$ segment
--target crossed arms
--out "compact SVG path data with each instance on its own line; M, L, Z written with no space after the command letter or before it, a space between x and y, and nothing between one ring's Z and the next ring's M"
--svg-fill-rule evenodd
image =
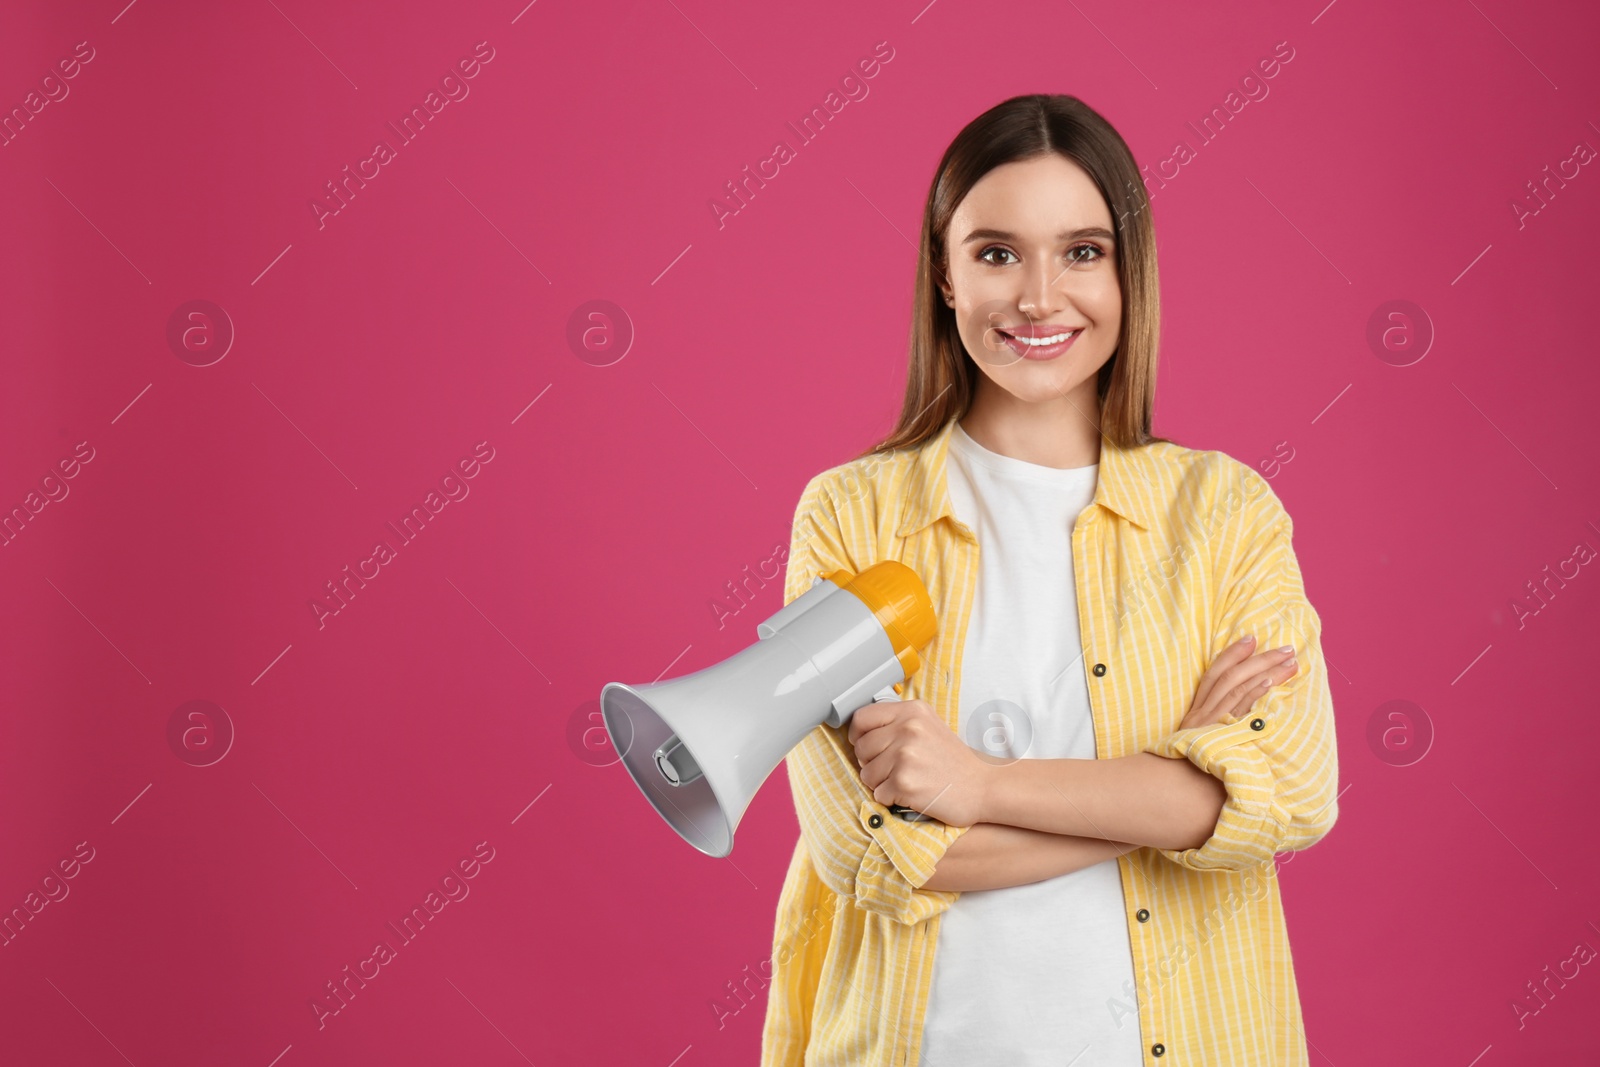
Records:
M1301 667L1296 675L1260 698L1249 717L1178 730L1136 754L1101 760L1021 760L998 770L992 801L971 825L903 821L863 783L853 746L843 728L817 727L790 754L785 764L807 851L820 878L833 892L853 898L857 906L909 924L948 909L959 891L1035 882L1143 847L1155 848L1168 860L1196 870L1245 870L1271 863L1274 853L1305 848L1319 840L1336 821L1336 761L1331 698L1320 643L1320 619L1307 600L1292 546L1292 523L1269 490L1241 512L1236 543L1241 547L1219 578L1212 628L1220 649L1248 632L1257 635L1257 648L1293 644ZM825 475L809 483L797 509L786 578L785 604L805 591L815 574L838 568L860 569L846 552Z

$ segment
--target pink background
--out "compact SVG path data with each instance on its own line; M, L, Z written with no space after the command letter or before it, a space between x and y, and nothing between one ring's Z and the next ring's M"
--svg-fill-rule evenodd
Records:
M1600 949L1591 762L1600 735L1589 671L1600 626L1600 547L1592 322L1600 172L1567 159L1600 143L1595 13L1579 3L1079 5L619 3L615 5L210 3L13 4L0 35L0 105L10 112L83 40L94 56L0 151L5 242L0 507L65 488L0 550L5 686L0 797L0 912L18 907L82 841L94 856L0 953L0 1059L16 1064L753 1063L758 1054L764 994L719 1024L713 1002L769 955L775 904L798 827L781 772L755 798L727 862L687 848L581 733L603 684L687 673L734 654L782 600L771 580L721 628L714 603L783 545L801 486L890 428L902 388L916 230L932 167L962 124L1013 93L1074 92L1111 119L1147 168L1166 284L1157 432L1261 466L1288 507L1334 680L1344 782L1339 826L1318 847L1280 863L1314 1063L1496 1065L1592 1055L1600 976L1588 965L1519 1026L1512 1002L1584 943ZM322 1029L311 1003L483 841L494 859ZM481 41L494 58L337 213L319 220L309 205ZM321 626L310 604L440 484L460 495ZM168 319L191 299L221 306L237 335L221 361L194 367L167 342ZM192 699L220 705L236 735L222 760L196 767L168 739L174 712ZM788 130L882 41L894 55L812 144ZM709 202L783 137L798 156L720 227ZM1285 40L1294 56L1209 143L1192 128ZM569 345L569 322L592 299L616 304L626 355ZM1369 322L1388 300L1407 300L1426 355L1368 345ZM1549 167L1571 178L1521 222L1513 205ZM47 477L85 440L94 455L65 482ZM480 441L491 458L468 480L447 477ZM217 717L188 742L191 759L223 735ZM1416 707L1385 741L1386 709L1398 699Z

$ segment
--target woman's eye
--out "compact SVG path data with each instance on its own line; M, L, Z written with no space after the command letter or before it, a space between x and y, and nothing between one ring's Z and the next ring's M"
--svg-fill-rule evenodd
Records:
M1105 253L1098 246L1091 244L1076 245L1067 251L1068 262L1073 265L1096 262L1104 257Z
M1080 244L1067 250L1066 255L1069 265L1073 266L1096 263L1107 255L1099 246L1092 244ZM1019 262L1014 253L1007 249L996 246L984 249L977 257L981 261L996 266L1008 265L1007 261L994 259L993 256L1008 256L1014 262Z

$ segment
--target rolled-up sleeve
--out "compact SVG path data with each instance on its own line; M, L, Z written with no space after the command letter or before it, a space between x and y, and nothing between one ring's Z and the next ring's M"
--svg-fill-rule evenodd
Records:
M787 774L803 839L819 878L836 894L852 898L857 907L909 925L944 911L960 895L956 892L921 889L948 848L970 827L949 826L933 820L907 822L876 801L860 778L860 768L846 728L821 725L811 731L786 758ZM825 472L808 483L796 510L787 562L784 602L785 606L810 588L816 576L843 568L855 573L876 560L855 560L842 535L838 508ZM852 507L863 507L862 501L852 501Z
M1245 467L1241 516L1222 541L1210 662L1228 646L1248 634L1256 636L1255 654L1286 645L1294 646L1298 672L1257 699L1243 717L1176 731L1147 749L1161 756L1186 759L1224 782L1226 797L1213 834L1197 848L1158 850L1171 861L1195 870L1243 870L1271 863L1275 853L1305 849L1322 838L1337 820L1337 758L1335 723L1326 662L1321 647L1321 621L1306 597L1303 579L1292 545L1292 521L1262 476Z

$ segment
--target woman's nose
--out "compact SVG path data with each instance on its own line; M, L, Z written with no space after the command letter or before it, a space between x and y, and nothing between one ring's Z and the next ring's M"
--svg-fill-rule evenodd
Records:
M1053 265L1040 264L1027 273L1023 290L1019 297L1018 304L1020 310L1034 318L1043 319L1064 307L1066 300L1061 280L1062 271L1056 270Z

